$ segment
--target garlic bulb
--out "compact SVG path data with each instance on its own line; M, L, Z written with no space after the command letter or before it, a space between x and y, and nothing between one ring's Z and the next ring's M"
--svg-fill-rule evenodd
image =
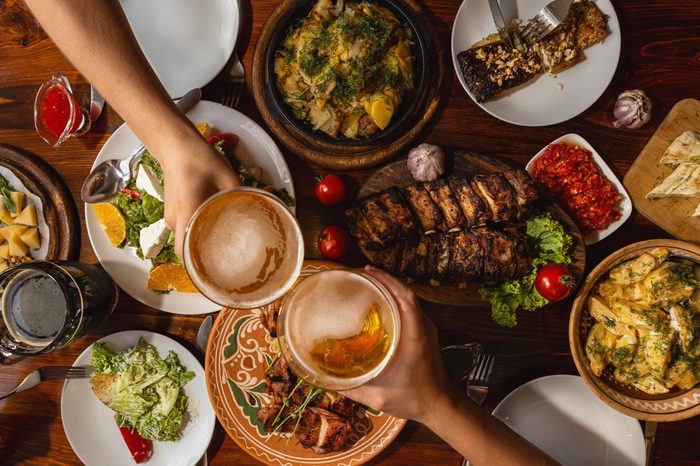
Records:
M644 91L637 89L625 91L619 95L614 107L613 114L616 120L613 124L615 128L624 127L634 129L640 128L650 121L651 117L652 102Z
M439 146L423 143L409 151L407 164L409 170L414 178L418 181L431 181L436 179L444 173L444 161L445 157L443 151Z

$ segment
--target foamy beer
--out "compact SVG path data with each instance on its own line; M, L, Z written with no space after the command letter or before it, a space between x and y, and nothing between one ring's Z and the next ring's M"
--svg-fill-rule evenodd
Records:
M252 188L236 188L213 195L196 211L187 228L184 241L184 258L187 271L198 290L215 303L232 308L255 308L269 303L282 296L293 285L301 270L304 254L302 234L294 216L280 200L268 192Z
M364 273L342 270L331 270L310 275L293 288L282 304L278 322L278 334L281 351L290 367L297 375L313 385L330 390L345 390L363 385L381 373L393 356L399 341L400 325L397 307L389 292L374 278Z

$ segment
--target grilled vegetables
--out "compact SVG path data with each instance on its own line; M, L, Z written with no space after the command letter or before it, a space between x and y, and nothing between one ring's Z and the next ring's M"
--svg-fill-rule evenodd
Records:
M360 199L354 207L346 211L346 217L352 234L364 250L375 252L393 245L402 240L414 240L422 235L437 232L447 233L494 223L504 223L522 219L538 199L538 193L527 173L521 170L510 170L505 172L487 175L478 175L472 178L454 177L416 184L403 188L394 188Z
M529 250L526 236L520 228L506 225L523 219L538 199L538 193L527 173L521 170L510 170L500 173L470 177L453 177L415 184L404 188L392 188L360 199L353 208L346 211L346 218L352 234L372 263L402 277L434 284L462 284L474 279L494 280L518 278L530 272ZM499 231L492 226L501 226Z

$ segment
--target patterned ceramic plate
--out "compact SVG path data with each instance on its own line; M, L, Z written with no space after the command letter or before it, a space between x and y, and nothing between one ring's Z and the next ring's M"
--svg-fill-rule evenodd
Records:
M260 321L260 309L251 310L236 310L224 309L219 314L212 329L207 348L205 371L210 398L217 417L230 437L242 448L252 456L266 464L279 466L318 465L356 466L366 462L378 454L391 443L400 432L406 421L371 410L360 409L353 423L354 431L346 450L325 455L319 455L303 447L294 439L288 441L283 438L266 434L262 424L257 418L258 408L270 405L270 398L265 392L264 373L270 361L278 351L277 341L270 337ZM340 268L338 264L319 261L305 261L301 277L325 270ZM282 300L278 300L270 306L279 306Z

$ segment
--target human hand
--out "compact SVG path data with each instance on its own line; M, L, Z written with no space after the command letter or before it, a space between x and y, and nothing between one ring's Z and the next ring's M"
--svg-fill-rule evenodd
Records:
M224 156L217 151L196 132L192 132L177 140L170 143L167 152L156 155L163 166L165 181L164 185L165 197L165 224L176 233L175 252L181 259L183 256L183 243L185 231L189 221L196 210L204 201L214 194L222 190L233 188L241 185L240 179Z
M417 298L412 290L390 274L367 265L365 272L373 276L385 286L396 302L401 320L401 333L396 353L383 372L374 380L360 387L342 393L346 396L375 409L383 411L400 418L411 419L426 423L434 406L447 398L450 385L439 351L436 325L421 311Z

